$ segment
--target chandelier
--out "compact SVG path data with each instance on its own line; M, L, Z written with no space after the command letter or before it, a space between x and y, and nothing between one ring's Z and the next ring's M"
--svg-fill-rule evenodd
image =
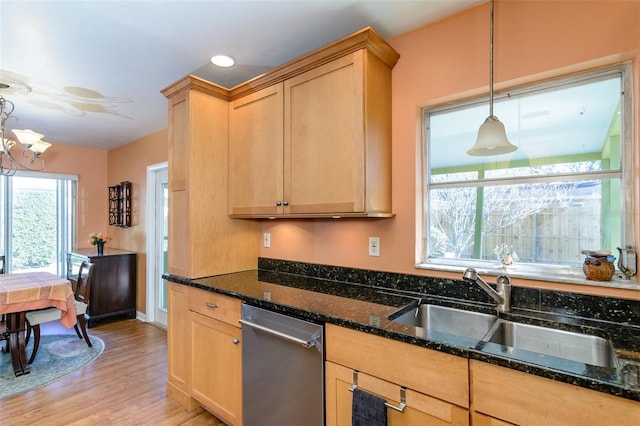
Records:
M42 140L44 135L28 129L24 130L16 129L12 130L19 142L5 138L6 122L9 118L16 118L12 115L14 108L14 104L0 95L0 174L7 176L15 174L18 168L34 171L41 170L45 167L45 162L40 156L51 144ZM14 155L15 151L20 151L18 155ZM3 83L0 88L6 88Z

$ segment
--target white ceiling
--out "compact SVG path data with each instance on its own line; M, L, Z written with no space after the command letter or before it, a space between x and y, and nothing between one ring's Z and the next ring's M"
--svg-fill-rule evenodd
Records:
M29 128L44 134L46 141L105 149L111 149L167 127L167 101L159 91L188 74L194 74L229 88L367 26L372 26L384 39L390 39L479 4L487 0L288 0L240 0L160 1L138 0L49 1L0 0L0 81L13 87L0 93L15 104L14 120L7 121L7 128ZM216 69L208 63L211 56L219 53L229 54L236 59L236 67L226 70Z

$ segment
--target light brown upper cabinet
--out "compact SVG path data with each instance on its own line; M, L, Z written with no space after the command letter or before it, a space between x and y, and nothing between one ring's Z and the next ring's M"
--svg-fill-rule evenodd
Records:
M230 106L229 159L229 214L233 217L391 217L391 71L399 55L371 29L367 28L355 34L296 60L239 89ZM248 88L261 85L261 89L244 95Z
M240 271L255 268L259 249L260 224L253 221L232 220L228 215L228 95L227 90L192 76L188 76L162 91L169 101L169 158L168 273L189 278L196 278Z

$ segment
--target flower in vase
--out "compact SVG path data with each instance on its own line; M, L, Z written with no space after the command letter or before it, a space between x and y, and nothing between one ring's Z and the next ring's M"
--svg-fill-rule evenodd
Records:
M89 234L89 238L88 242L93 245L103 244L106 243L112 239L112 237L106 234L100 232Z

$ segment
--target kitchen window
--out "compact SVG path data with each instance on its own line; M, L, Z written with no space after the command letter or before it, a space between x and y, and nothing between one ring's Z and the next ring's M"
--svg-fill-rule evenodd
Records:
M456 271L472 266L483 272L531 278L570 282L586 282L581 266L584 260L583 249L606 249L618 256L617 247L635 246L632 222L631 111L630 93L625 94L625 87L630 87L630 66L626 65L532 85L496 95L494 99L494 113L505 125L508 138L518 149L513 153L484 157L471 156L466 153L475 143L478 129L488 114L489 106L486 97L424 110L423 202L421 260L416 267Z

